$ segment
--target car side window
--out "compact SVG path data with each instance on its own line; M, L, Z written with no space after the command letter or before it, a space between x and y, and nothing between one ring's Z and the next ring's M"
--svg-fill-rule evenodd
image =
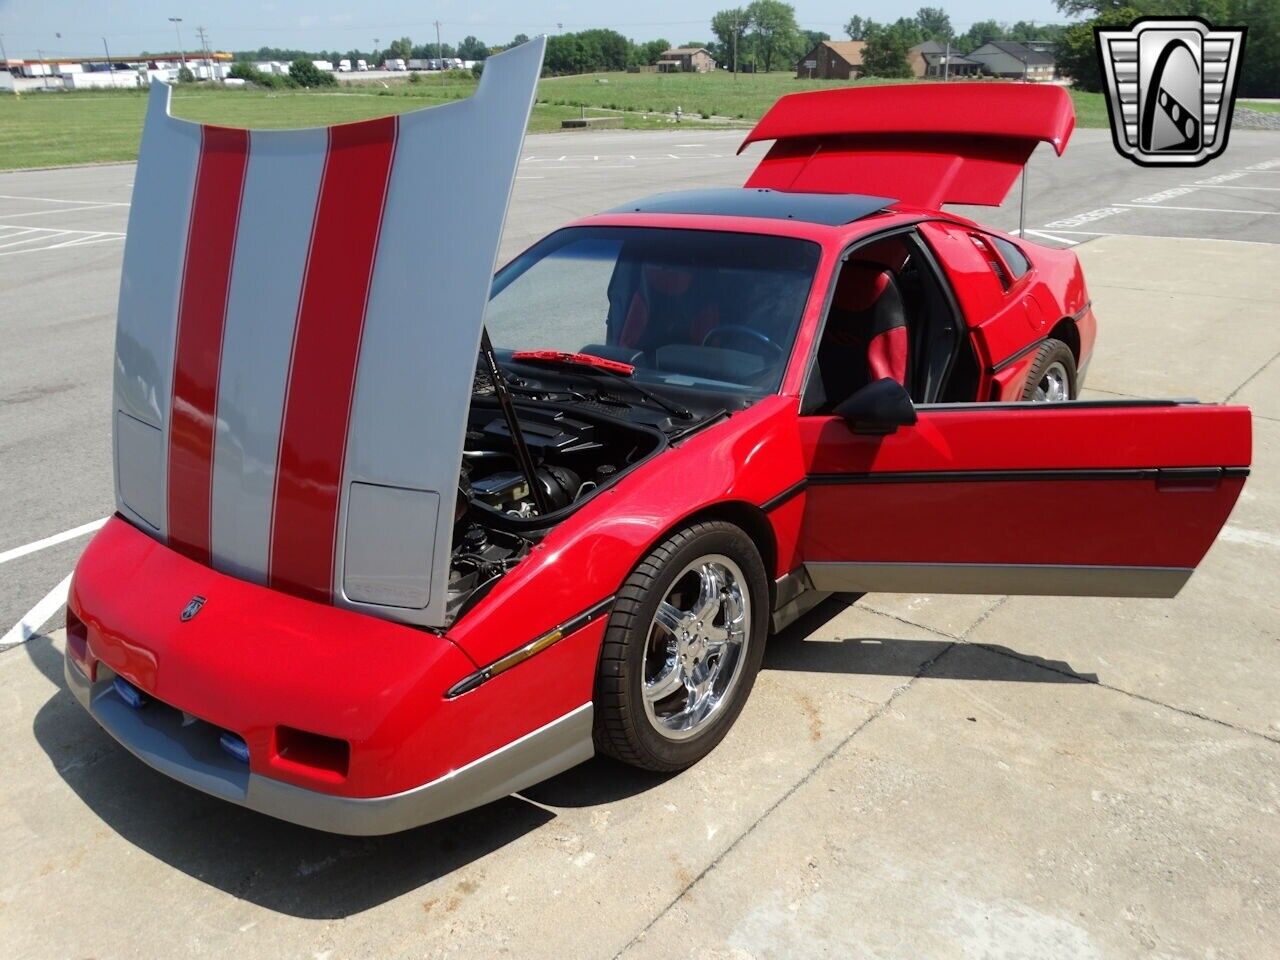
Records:
M991 238L1012 274L1012 279L1017 280L1027 273L1031 266L1030 262L1026 255L1017 245L1001 237L993 236Z

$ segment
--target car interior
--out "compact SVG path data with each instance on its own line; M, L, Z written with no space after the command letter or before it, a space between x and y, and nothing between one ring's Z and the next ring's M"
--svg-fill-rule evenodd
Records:
M916 403L956 402L976 399L977 369L963 331L958 308L941 280L931 254L913 232L902 232L853 249L841 266L803 399L802 412L809 414L826 414L870 382L888 378L900 383Z

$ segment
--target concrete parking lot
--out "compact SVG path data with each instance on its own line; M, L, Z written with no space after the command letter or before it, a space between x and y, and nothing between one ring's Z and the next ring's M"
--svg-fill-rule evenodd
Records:
M0 955L18 957L250 956L255 957L475 956L764 958L769 957L1267 957L1280 939L1280 387L1280 133L1236 131L1225 156L1196 171L1143 170L1116 156L1105 131L1080 130L1064 158L1038 152L1028 177L1027 238L1077 248L1102 328L1088 383L1092 396L1178 396L1253 407L1254 470L1227 529L1176 601L869 595L852 605L831 600L771 643L762 675L737 726L708 760L678 777L654 777L599 759L490 807L397 837L347 840L281 824L191 792L140 765L96 727L63 688L58 588L87 539L68 535L111 510L109 403L114 310L133 166L0 174L0 475L6 503L0 527L0 707L6 791L0 803ZM742 182L759 151L734 156L740 134L703 130L529 137L503 248L508 256L565 220L657 190ZM1070 517L1048 509L1037 537L1070 536ZM1018 225L1016 189L1009 203L980 217L1006 229Z

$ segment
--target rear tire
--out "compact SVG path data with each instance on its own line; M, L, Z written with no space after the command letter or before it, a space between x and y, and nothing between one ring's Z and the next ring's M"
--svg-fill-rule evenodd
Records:
M1076 399L1078 391L1078 379L1075 358L1069 346L1062 341L1050 338L1041 345L1032 364L1021 399L1025 401L1042 402L1059 402Z
M678 531L656 547L634 570L619 592L606 629L594 691L596 750L634 766L657 771L675 771L687 768L708 754L727 733L747 700L762 661L769 616L769 594L763 561L750 538L739 528L724 521L704 521Z

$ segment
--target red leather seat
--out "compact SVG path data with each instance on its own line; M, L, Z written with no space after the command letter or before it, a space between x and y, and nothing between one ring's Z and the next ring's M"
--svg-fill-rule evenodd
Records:
M880 264L863 261L850 261L842 268L823 342L834 339L847 349L846 362L856 366L865 363L866 370L865 383L888 377L907 387L908 357L908 334L902 297L893 273ZM865 360L851 354L855 351L864 351Z
M873 380L892 378L908 389L909 343L903 299L893 272L880 263L860 260L847 262L842 268L819 346L815 375L806 391L806 410L828 411Z
M641 282L630 300L618 340L619 345L646 351L671 343L698 344L718 322L719 312L716 304L694 294L694 270L659 264L645 264L640 271Z

